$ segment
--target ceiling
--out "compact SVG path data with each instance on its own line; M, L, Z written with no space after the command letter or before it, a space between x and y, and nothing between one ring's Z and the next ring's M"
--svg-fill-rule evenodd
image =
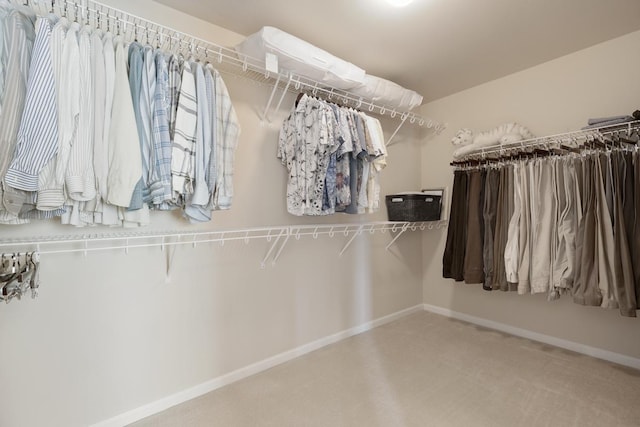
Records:
M265 25L275 26L365 69L368 73L389 79L422 94L427 102L553 59L593 45L640 29L640 0L415 0L407 7L397 9L383 0L157 0L158 2L244 35L252 34ZM639 55L640 48L630 54Z

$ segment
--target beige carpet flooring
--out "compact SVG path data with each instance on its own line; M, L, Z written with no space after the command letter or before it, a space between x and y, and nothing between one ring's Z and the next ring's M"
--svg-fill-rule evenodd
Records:
M421 312L329 346L160 413L134 424L139 427L187 426L191 427L218 426L443 426L563 426L640 426L640 372L596 359L425 312Z

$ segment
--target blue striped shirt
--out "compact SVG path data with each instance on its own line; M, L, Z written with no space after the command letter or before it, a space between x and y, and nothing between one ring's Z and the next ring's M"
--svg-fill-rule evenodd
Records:
M58 147L58 136L57 105L54 74L50 46L50 38L52 27L51 21L45 18L39 18L36 24L36 36L31 63L24 111L18 134L18 141L13 161L10 166L5 177L5 183L11 187L27 191L36 191L38 187L38 175L47 162L55 155Z

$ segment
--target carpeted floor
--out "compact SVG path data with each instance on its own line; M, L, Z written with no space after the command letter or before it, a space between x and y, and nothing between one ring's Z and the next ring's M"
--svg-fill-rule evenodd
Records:
M603 361L425 312L420 312L332 345L195 399L134 424L138 427L193 426L237 426L465 426L577 426L640 426L640 372Z

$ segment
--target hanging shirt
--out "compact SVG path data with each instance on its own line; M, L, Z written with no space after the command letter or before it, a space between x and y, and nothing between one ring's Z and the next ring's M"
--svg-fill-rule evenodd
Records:
M380 172L386 167L387 163L386 158L387 154L382 127L379 120L370 116L366 116L366 122L371 138L373 153L373 157L370 162L370 169L367 187L367 198L368 203L367 212L373 213L379 210L381 189L379 179Z
M179 95L181 90L182 82L183 62L180 56L176 55L171 55L168 62L168 72L169 94L169 110L168 115L170 139L173 143L174 139L176 118L178 109L178 103Z
M281 129L277 156L287 168L289 172L287 188L287 211L294 215L321 215L326 174L331 151L335 149L334 142L330 137L330 130L325 108L322 102L308 96L303 95Z
M194 177L193 186L194 190L191 196L186 200L184 213L191 223L204 222L211 220L211 212L207 207L209 200L209 192L208 185L206 181L206 172L209 166L209 162L211 147L211 132L210 128L211 124L204 71L202 65L198 63L192 63L191 67L193 71L196 85L197 111L197 121L194 160Z
M338 112L338 125L340 129L341 143L336 152L337 165L336 166L336 211L344 211L351 202L350 173L350 155L353 151L354 147L352 134L349 117L348 109L344 108L340 108Z
M0 58L5 58L5 41L8 45L9 40L5 40L8 35L4 29L6 24L5 21L10 12L15 8L8 0L2 0L0 3L0 23L2 23L3 30L0 30ZM0 115L2 111L2 102L4 97L5 87L5 79L6 65L5 61L0 61Z
M171 199L171 142L169 128L169 118L171 106L171 98L169 86L169 69L164 53L160 51L156 51L155 55L156 69L156 81L154 97L154 106L152 114L153 131L152 136L152 160L155 164L153 171L150 189L152 202L156 208L166 210L171 207L168 203Z
M233 200L233 183L235 150L237 149L238 141L241 130L235 109L234 108L227 88L220 74L217 70L213 70L213 74L215 82L215 124L216 167L217 177L214 198L214 204L215 208L225 210L230 208Z
M0 224L23 224L30 221L19 219L16 214L7 211L7 206L11 206L14 202L10 195L6 193L6 186L4 179L13 157L17 143L17 137L27 92L27 83L29 76L29 68L35 35L34 25L36 16L31 12L21 12L13 7L8 13L3 21L4 25L2 29L4 44L1 61L4 67L4 90L2 102L3 108L0 117L0 180L0 196L1 200L0 213ZM11 108L7 108L10 104Z
M183 66L183 71L181 77L182 81L176 116L174 141L172 148L172 162L171 166L173 199L174 203L180 206L184 206L185 200L193 191L194 167L194 155L197 125L197 111L196 88L191 63L185 62Z
M128 207L130 202L133 191L142 174L141 158L134 113L128 79L125 47L121 37L117 36L114 40L115 48L115 78L113 103L109 139L108 203L122 207Z
M13 203L5 203L5 209L17 216L25 200L25 193L11 190L38 191L38 176L41 170L57 151L58 141L57 109L55 87L50 42L52 23L48 18L39 18L36 24L36 36L34 44L24 109L17 137L17 143L13 160L5 176L5 191L12 194Z
M92 132L93 144L93 164L95 180L96 196L92 201L87 203L86 209L93 214L93 223L102 224L102 209L103 202L100 187L105 165L104 161L101 157L104 149L104 122L106 99L106 75L104 55L104 50L102 38L102 31L98 30L94 30L90 36L91 50L91 61L90 66L92 77L93 124L94 123Z
M113 42L113 35L108 32L103 35L103 50L105 66L105 103L102 147L96 147L96 162L100 162L100 173L97 179L100 196L102 203L101 223L105 225L121 225L117 207L108 202L110 159L110 145L113 107L114 103L116 70L115 61L115 50Z
M143 204L143 190L146 186L146 181L145 177L148 172L149 155L147 138L150 137L146 129L148 127L145 123L150 119L147 115L149 108L148 86L145 90L146 80L143 83L143 76L145 75L144 58L144 48L138 43L133 42L129 47L128 54L129 83L131 94L133 107L138 133L138 138L142 161L142 175L136 184L132 196L131 200L128 206L128 210L134 210L141 209Z
M215 76L216 70L209 64L207 64L204 71L205 75L205 80L206 92L210 125L209 127L210 135L208 139L210 145L209 150L208 166L206 172L206 180L209 192L209 201L207 207L210 210L215 210L214 199L217 186L217 146L216 148L218 126L217 121L215 82Z
M57 106L58 140L58 149L56 155L47 164L40 173L37 200L37 209L41 211L62 210L65 202L64 185L64 173L69 157L70 141L64 138L68 135L63 126L63 113L68 97L56 96ZM56 94L66 93L66 87L62 85L66 78L63 55L66 32L69 24L66 18L60 18L52 28L50 43Z

